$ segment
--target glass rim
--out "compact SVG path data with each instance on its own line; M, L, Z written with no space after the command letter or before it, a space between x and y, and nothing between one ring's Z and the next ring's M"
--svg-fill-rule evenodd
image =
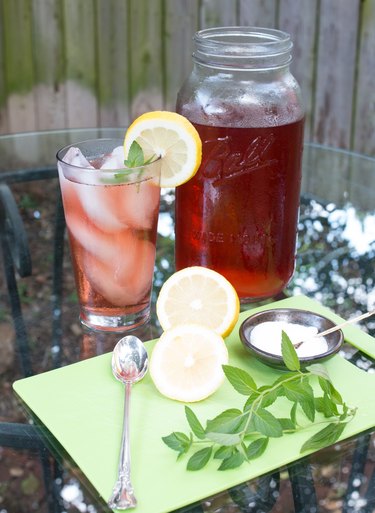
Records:
M293 43L289 33L277 29L249 26L224 26L205 29L196 32L193 39L194 43L193 60L200 65L211 68L234 71L266 71L287 68L292 60L292 53Z
M83 171L89 172L93 175L94 174L102 174L102 175L114 173L125 170L130 170L136 173L138 169L139 170L152 167L154 163L160 162L163 156L157 155L155 159L148 163L139 166L133 167L128 167L124 166L119 168L107 168L103 169L95 168L92 169L87 167L80 166L66 162L63 159L67 152L70 148L75 147L79 148L80 145L88 143L103 143L113 141L117 141L121 143L116 146L123 146L123 139L117 138L106 137L102 138L88 139L79 141L68 144L60 148L56 153L56 160L63 165ZM64 156L60 154L65 151Z
M247 49L253 53L264 54L269 52L272 48L277 47L281 50L286 52L291 50L293 44L289 33L277 29L249 26L224 26L222 27L214 27L201 30L195 33L194 38L195 43L207 47L215 47L219 48L230 47L239 47L243 50ZM236 41L230 41L223 39L230 36L238 38ZM253 38L255 40L240 41L241 37Z

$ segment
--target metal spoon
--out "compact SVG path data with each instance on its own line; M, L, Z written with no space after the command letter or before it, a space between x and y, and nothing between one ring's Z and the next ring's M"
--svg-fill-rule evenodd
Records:
M322 332L315 334L314 337L322 337L334 332L351 323L357 322L364 319L369 317L375 314L375 309L366 313L349 319L337 325ZM296 349L300 347L304 342L305 341L300 341L298 342L293 344Z
M137 503L133 490L130 477L131 472L130 457L129 428L129 413L130 397L132 384L142 379L146 373L148 368L148 359L147 352L141 340L134 336L126 336L117 343L113 351L112 358L112 371L116 379L125 384L125 400L124 407L123 428L118 471L118 478L113 489L112 495L108 502L108 506L113 509L119 509L124 510L135 507Z

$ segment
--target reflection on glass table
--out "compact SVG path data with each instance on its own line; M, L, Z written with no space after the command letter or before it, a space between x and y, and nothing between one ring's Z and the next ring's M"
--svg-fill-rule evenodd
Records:
M1 471L0 506L4 512L49 511L107 511L104 501L98 498L80 471L51 436L47 435L48 452L41 441L28 437L35 434L33 428L11 389L11 383L23 375L42 372L111 351L119 336L89 332L78 322L78 305L71 268L54 161L55 150L71 141L103 135L116 136L124 131L88 130L0 137L2 160L0 164L3 267L1 274L0 417L0 465ZM343 151L306 144L304 153L303 178L295 274L284 293L288 295L303 294L318 301L345 319L375 308L374 273L375 239L375 160ZM244 512L355 512L369 513L375 510L374 437L373 433L365 433L316 453L292 465L221 493L183 511L227 513ZM174 270L173 190L164 190L160 210L151 322L135 332L144 340L156 338L161 332L155 316L155 301L161 286ZM375 368L372 361L347 344L342 351L346 357L367 372L373 373ZM361 328L375 336L375 319L371 318L361 323ZM19 270L12 276L13 262L18 262ZM26 237L22 238L23 231L11 230L21 226Z

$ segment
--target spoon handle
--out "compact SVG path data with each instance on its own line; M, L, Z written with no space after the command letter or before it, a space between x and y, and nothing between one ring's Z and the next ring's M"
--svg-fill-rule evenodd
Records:
M349 319L333 327L321 332L314 335L315 339L317 337L322 337L329 334L334 332L351 323L357 322L371 316L375 314L375 309L366 313ZM302 341L298 341L300 342L293 343L294 348L297 349L305 342Z
M357 322L371 316L375 314L375 309L364 314L352 318L347 320L342 323L324 331L317 334L316 337L319 337L327 335L335 331L340 329L345 326L351 323Z
M119 462L118 473L118 478L113 489L112 495L108 502L108 506L113 509L119 509L124 510L133 508L137 505L137 501L134 495L130 477L131 472L130 453L129 430L129 412L130 406L131 386L132 386L130 382L125 382L125 401L124 406L123 429Z

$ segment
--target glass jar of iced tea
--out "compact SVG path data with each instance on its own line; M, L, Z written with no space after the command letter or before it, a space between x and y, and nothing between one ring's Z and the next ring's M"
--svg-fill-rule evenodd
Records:
M180 90L177 100L177 111L189 119L199 132L203 145L202 163L195 177L176 189L176 237L175 256L177 269L193 265L207 266L223 274L235 287L243 303L277 295L286 285L294 272L297 224L301 176L304 113L299 87L290 70L292 43L288 33L270 29L242 27L223 27L203 30L196 33L194 40L193 71Z

